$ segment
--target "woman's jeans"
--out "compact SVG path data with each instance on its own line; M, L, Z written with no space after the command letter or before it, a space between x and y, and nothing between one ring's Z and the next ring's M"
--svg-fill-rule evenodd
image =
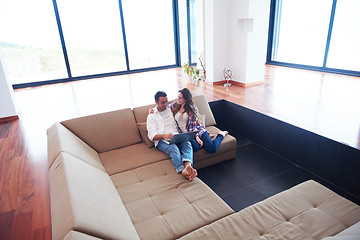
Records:
M158 143L157 148L162 152L169 154L171 158L177 173L181 173L185 168L185 166L183 162L187 161L191 163L192 166L193 162L193 153L192 144L188 141L178 144L168 144L161 140Z
M219 134L217 136L213 141L211 139L208 132L206 130L201 136L200 138L203 142L203 146L207 153L215 153L219 147L224 137L223 135ZM200 146L198 142L194 139L192 139L191 142L192 147L194 151L195 152L199 150L200 148Z

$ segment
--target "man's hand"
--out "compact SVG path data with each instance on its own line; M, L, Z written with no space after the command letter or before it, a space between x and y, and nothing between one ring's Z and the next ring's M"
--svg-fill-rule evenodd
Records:
M155 135L153 139L154 141L157 140L166 140L164 139L168 140L172 139L173 135L174 134L171 133L167 134L159 134Z
M164 134L164 139L168 139L168 140L172 139L173 135L174 134L170 133L168 134Z

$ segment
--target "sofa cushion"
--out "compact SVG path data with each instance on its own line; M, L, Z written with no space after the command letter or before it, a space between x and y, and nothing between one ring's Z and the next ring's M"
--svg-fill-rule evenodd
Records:
M129 108L120 110L92 115L73 119L60 122L63 123L62 124L80 138L91 147L98 152L104 152L138 143L142 141L135 120L132 110Z
M195 105L198 109L200 115L205 115L205 125L206 127L214 125L216 125L216 122L210 107L207 99L205 95L200 95L198 96L193 96L193 101Z
M360 207L319 184L310 180L278 194L251 206L191 233L181 238L182 240L189 239L297 239L301 240L308 239L319 239L336 234L351 225L360 220Z
M141 239L174 239L232 213L234 211L223 201L207 186L197 177L192 183L180 174L176 174L173 164L170 160L165 160L128 171L113 175L111 177L119 193Z
M146 126L146 122L141 122L143 123L137 123L138 128L143 141L148 147L154 147L154 142L151 141L148 137L147 129Z
M360 238L360 222L357 222L357 223L347 228L341 232L334 236L324 238L323 240L359 240Z
M74 230L80 232L96 237L104 239L139 239L135 229L123 204L109 176L104 172L66 153L61 153L53 165L49 172L50 191L51 199L52 231L53 239L63 239L70 230Z
M48 145L47 143L48 155L48 167L50 168L55 160L61 152L65 152L72 155L93 166L105 172L105 170L100 160L98 153L70 131L61 124L59 123L54 123L47 131L47 136Z
M156 148L151 148L147 147L145 143L137 144L99 154L102 162L106 170L109 175L129 170L155 162L171 158L168 154L161 152Z
M71 231L65 236L64 240L101 240L101 239L96 237L79 232L75 231Z
M134 115L137 123L139 123L146 122L149 110L150 109L155 107L157 105L153 104L148 105L139 107L137 107L133 108Z
M235 158L236 150L236 138L230 135L226 135L216 152L211 154L207 153L203 148L194 153L194 166L197 168L201 168L220 162L226 160L233 159ZM217 136L217 132L221 130L214 126L208 126L206 128L208 132L214 134L212 135Z

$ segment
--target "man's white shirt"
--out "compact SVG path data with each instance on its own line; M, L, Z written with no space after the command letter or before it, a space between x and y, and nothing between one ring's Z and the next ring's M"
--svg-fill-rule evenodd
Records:
M163 112L159 112L156 106L154 109L154 113L147 116L147 122L146 126L147 126L148 135L149 139L155 143L155 147L157 146L159 141L157 140L154 141L153 138L158 134L168 134L170 133L174 134L178 134L177 125L173 117L173 114L170 108L166 108Z

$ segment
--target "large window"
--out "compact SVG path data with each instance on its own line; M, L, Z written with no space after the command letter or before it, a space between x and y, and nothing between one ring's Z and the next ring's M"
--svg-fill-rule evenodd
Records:
M57 2L61 24L67 51L72 76L79 76L97 74L111 72L123 71L127 70L125 56L119 8L119 4L117 0L58 0Z
M48 0L34 0L30 1L26 0L2 0L0 3L0 50L2 53L9 76L13 84L28 82L42 81L52 79L67 78L67 72L61 46L60 38L59 37L52 2Z
M199 21L201 19L197 19L196 16L197 16L196 11L199 11L198 6L199 8L199 1L193 0L188 0L189 4L188 9L189 7L189 28L190 36L189 40L190 44L190 63L196 63L197 61L197 42L198 44L197 38L198 34L197 23L198 25L197 20Z
M137 69L168 65L175 65L176 61L175 56L174 29L173 10L172 1L166 0L157 0L153 1L145 0L122 0L123 5L124 19L127 42L130 66L130 69Z
M189 58L186 53L181 60L181 44L187 52L189 40L192 46L195 46L196 36L188 39L189 13L183 2L189 3L190 0L45 0L0 0L0 48L14 88L18 88L97 77L128 73L179 66ZM190 55L194 59L194 49ZM191 0L192 5L195 0ZM195 21L194 17L190 18Z
M360 1L354 0L346 0L342 1L332 0L319 0L315 1L307 0L271 0L271 7L267 63L271 64L302 68L360 76L360 65L358 59L360 52L360 16L358 13L360 10Z
M327 66L331 68L346 69L360 72L360 62L359 58L360 54L360 0L347 0L345 1L338 1L336 7L336 13L334 19L334 25L333 27L331 41L327 63Z

